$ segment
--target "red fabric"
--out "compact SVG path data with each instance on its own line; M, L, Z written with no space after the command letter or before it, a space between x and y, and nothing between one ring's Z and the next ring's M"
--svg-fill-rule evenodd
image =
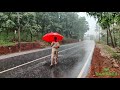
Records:
M58 33L54 32L50 32L52 33L48 33L44 35L42 39L47 42L53 42L54 41L54 37L57 37L57 41L61 41L63 38L63 36Z

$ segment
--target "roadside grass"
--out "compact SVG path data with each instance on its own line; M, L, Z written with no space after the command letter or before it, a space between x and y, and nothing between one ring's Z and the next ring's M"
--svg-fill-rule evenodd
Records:
M102 48L106 50L105 51L109 54L110 54L111 58L113 58L117 60L120 60L120 54L118 53L117 52L115 49L110 46L106 45L106 42L103 40L99 41L101 42L97 41L96 40L96 44L100 44L104 47Z
M112 53L112 58L119 60L120 60L120 54L116 53Z
M15 45L15 43L7 41L0 40L0 46L11 46Z
M107 45L104 45L104 48L110 54L111 57L112 58L116 59L116 60L120 60L120 55L118 53L117 54L114 48L113 49L110 46ZM113 49L114 49L114 50Z
M115 52L111 49L111 47L107 45L104 45L104 49L110 54Z
M100 39L100 43L98 40L94 41L98 44L102 44L105 45L107 43L105 41L101 40Z

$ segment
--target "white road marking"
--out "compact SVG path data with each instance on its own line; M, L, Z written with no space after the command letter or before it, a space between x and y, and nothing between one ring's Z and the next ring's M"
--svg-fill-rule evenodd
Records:
M46 56L45 56L41 58L36 59L26 63L19 65L14 67L0 72L0 74L1 74L5 72L10 71L14 69L18 68L31 63L42 59L48 57L52 55L48 55ZM58 53L71 49L76 47L80 45L78 45L67 49L65 49L58 52Z
M60 54L59 54L58 56L65 56Z
M90 58L93 53L94 49L92 49L91 52L88 57L87 60L84 65L79 74L77 78L82 78L83 73L87 65Z
M46 61L41 62L42 65L48 62Z

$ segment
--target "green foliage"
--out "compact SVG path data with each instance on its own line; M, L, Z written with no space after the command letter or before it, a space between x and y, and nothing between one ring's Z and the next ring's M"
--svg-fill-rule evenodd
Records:
M15 45L15 43L7 41L0 40L0 46L10 46Z
M6 23L6 27L8 28L12 28L16 25L15 24L12 20L7 20Z
M111 42L113 47L115 47L120 46L119 44L120 36L120 26L119 28L120 24L120 13L118 12L87 12L90 16L94 16L98 21L99 24L102 28L104 31L106 28L106 32L108 32L108 36L106 33L108 39L107 43L109 43L109 36L111 38Z
M42 36L47 33L52 31L53 32L57 32L63 35L64 37L69 38L77 39L81 38L81 40L84 36L84 34L89 28L88 23L85 19L84 17L79 17L77 13L73 12L19 12L19 17L20 15L19 22L20 22L18 25L18 16L17 12L1 12L0 15L0 30L1 40L14 41L18 41L18 26L20 27L21 37L21 41L28 41L41 40Z
M105 45L104 48L109 54L115 53L114 52L109 46Z

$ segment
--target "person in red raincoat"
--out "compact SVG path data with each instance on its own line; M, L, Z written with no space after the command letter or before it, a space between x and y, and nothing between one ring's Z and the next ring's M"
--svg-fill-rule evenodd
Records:
M56 65L58 62L58 49L60 46L59 42L57 41L57 37L54 37L54 40L51 44L52 49L51 56L51 65L49 66L53 66L54 63Z

